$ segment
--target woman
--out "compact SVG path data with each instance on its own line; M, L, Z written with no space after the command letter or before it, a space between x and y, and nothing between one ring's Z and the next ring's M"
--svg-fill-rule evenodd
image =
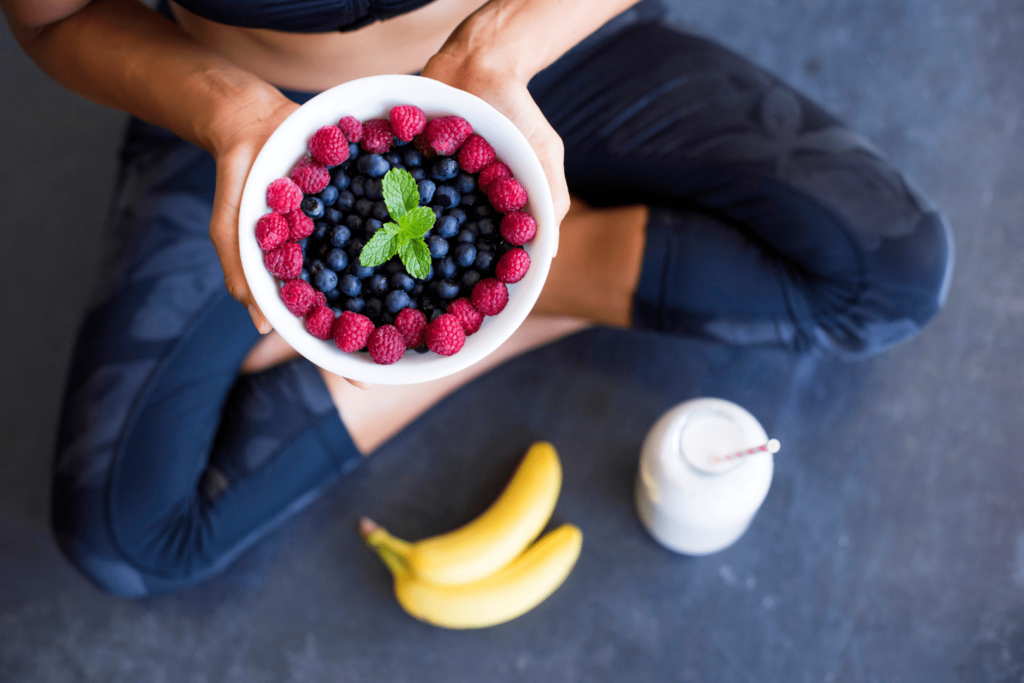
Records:
M85 321L75 353L58 445L53 510L56 539L69 558L102 589L124 595L142 595L189 585L220 570L254 541L452 389L505 358L589 324L629 325L741 344L774 344L798 350L822 349L849 357L868 356L914 335L942 306L950 277L953 244L943 219L872 146L786 85L718 45L667 27L655 2L515 0L332 0L321 2L190 0L151 10L131 0L0 0L17 40L47 74L84 96L135 115L125 145L114 230L121 240L107 289ZM339 82L374 74L417 72L474 93L504 112L525 134L543 162L562 224L560 250L536 310L558 318L533 318L501 350L463 374L427 385L360 390L296 357L271 330L251 298L240 267L236 234L239 199L248 170L267 136L304 99Z

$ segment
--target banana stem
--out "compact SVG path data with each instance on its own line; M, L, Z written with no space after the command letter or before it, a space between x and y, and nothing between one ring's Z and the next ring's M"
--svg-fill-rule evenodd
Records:
M406 557L411 550L411 544L390 534L372 520L364 517L360 521L360 533L366 542L378 555L396 577L406 575L411 571Z

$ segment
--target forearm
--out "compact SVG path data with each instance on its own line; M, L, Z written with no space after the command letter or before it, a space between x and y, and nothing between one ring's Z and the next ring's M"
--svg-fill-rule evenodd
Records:
M445 44L439 53L463 64L480 64L497 71L506 71L526 82L612 18L635 4L637 0L491 0L462 23Z
M39 25L27 11L19 12L13 0L5 0L2 4L16 39L35 62L57 82L92 101L124 111L161 126L213 153L235 127L243 126L246 111L255 117L285 101L282 95L270 85L195 41L171 22L134 0L96 0L69 16Z

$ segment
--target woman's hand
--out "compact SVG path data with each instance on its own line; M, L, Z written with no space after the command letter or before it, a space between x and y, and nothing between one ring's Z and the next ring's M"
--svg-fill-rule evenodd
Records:
M247 307L254 324L262 335L272 329L253 299L242 268L238 237L239 206L247 176L262 146L282 121L299 106L278 94L261 91L242 102L234 102L228 110L220 112L213 123L209 146L216 161L216 185L210 227L210 236L222 265L227 289L234 298Z
M486 101L512 121L528 140L540 160L551 189L556 221L560 223L568 211L570 201L564 173L564 150L562 140L549 123L527 90L526 82L514 72L489 66L479 60L461 59L442 51L429 60L421 74L475 95Z

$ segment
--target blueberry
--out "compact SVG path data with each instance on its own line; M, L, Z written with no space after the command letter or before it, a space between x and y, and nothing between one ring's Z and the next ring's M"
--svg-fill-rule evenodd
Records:
M477 203L479 197L474 193L469 193L461 196L460 204L464 206L470 207Z
M355 313L361 313L365 306L365 300L360 297L350 297L345 304L345 309Z
M324 216L324 204L320 199L314 196L307 196L302 200L301 207L304 214L314 220L317 220Z
M374 218L380 221L385 222L390 221L391 217L385 201L382 200L374 203L372 213Z
M330 245L321 242L319 242L309 250L309 257L315 259L325 260L327 254L330 250Z
M393 144L397 147L403 147L409 144L412 141L406 141L401 139L396 136L394 139Z
M327 267L334 271L340 272L346 268L349 260L348 256L344 250L339 248L336 248L327 253L326 262Z
M312 277L321 272L325 269L324 263L319 260L315 259L310 261L307 265L306 269Z
M427 239L427 244L432 258L442 258L446 256L449 250L449 243L442 237L438 235L433 235Z
M358 143L349 143L349 160L354 160L358 159L361 150Z
M350 242L351 236L351 230L347 227L343 225L338 225L331 229L329 233L329 242L335 247L345 247Z
M351 191L346 190L339 193L339 196L335 203L334 208L342 212L349 211L353 208L356 197Z
M329 308L332 312L335 318L338 318L342 313L342 309L333 306Z
M395 315L388 312L384 312L381 316L381 323L385 325L392 325L395 321Z
M437 231L437 234L443 238L448 239L455 236L458 232L459 223L456 217L449 215L444 215L437 219L434 226Z
M377 318L381 313L383 306L382 301L378 298L367 298L364 311L364 315L371 318Z
M340 193L338 188L333 185L327 185L317 196L322 202L325 207L332 206L338 198Z
M353 232L358 231L363 229L363 221L361 217L354 213L348 216L345 221L345 225Z
M456 265L462 268L467 268L473 264L477 255L477 249L473 244L465 243L461 243L454 249L454 258Z
M452 217L456 219L458 226L462 226L466 222L467 218L466 212L461 208L456 207L448 210L447 215Z
M383 223L375 218L368 218L364 220L364 229L367 237L371 237L378 230L383 227Z
M411 292L416 285L415 281L411 276L406 273L396 273L390 276L390 285L393 290L401 290L407 292Z
M408 148L402 152L402 163L408 167L419 167L422 163L422 156L418 149L414 148Z
M370 277L367 282L367 286L372 294L381 295L387 293L389 289L389 285L387 276L381 273L377 273Z
M332 174L331 184L340 191L345 190L349 187L351 180L349 176L340 168L335 170Z
M476 284L481 280L481 273L474 269L471 269L464 272L461 279L462 287L467 291L471 291Z
M384 265L383 269L389 276L399 272L404 272L404 265L398 257L393 257Z
M409 171L414 180L419 181L426 179L426 173L423 169L418 167L414 167Z
M467 228L463 228L458 234L457 239L456 237L458 243L465 243L472 244L476 242L477 238L477 233L473 229Z
M492 215L494 212L493 208L487 203L481 203L474 207L473 210L477 219L482 218Z
M477 229L478 234L484 237L490 237L496 234L497 230L494 220L491 218L482 218L477 223Z
M430 313L437 307L433 300L428 297L421 297L420 302L420 310L429 317Z
M365 195L365 181L367 180L365 176L360 175L353 178L350 184L348 191L355 197L361 197Z
M362 287L361 281L355 275L348 274L342 275L338 282L338 288L345 294L350 297L355 297L360 294Z
M452 208L458 205L460 201L460 194L455 188L449 185L441 185L436 190L434 199L434 203L444 209Z
M435 222L443 216L443 208L437 205L433 205L429 207L435 214Z
M381 178L386 174L390 167L389 163L385 158L378 154L372 154L361 157L357 162L356 165L358 171L365 174L371 178Z
M478 250L473 266L482 271L489 271L495 262L495 255L489 251Z
M441 157L435 161L430 170L430 176L434 181L443 182L455 178L459 171L458 165L455 159L451 157Z
M409 306L411 302L409 295L404 291L400 289L389 292L384 301L385 307L390 314L396 314L403 309Z
M416 353L422 354L426 353L430 350L429 349L425 344L422 345L413 349Z
M453 184L456 189L461 193L469 193L476 189L476 181L472 175L463 172L458 174Z
M299 279L303 280L309 284L311 278L309 273L306 269L302 269L299 275Z
M367 198L376 201L383 198L382 181L378 179L371 178L366 181L364 186Z
M312 238L317 241L323 241L328 237L326 237L331 228L326 222L319 222L314 225L314 229L311 235Z
M432 323L438 318L446 312L440 308L435 308L431 313L429 317L429 322Z
M325 209L324 221L330 225L336 225L342 222L344 215L342 212L333 207Z
M353 238L350 242L347 248L349 255L353 260L357 260L364 245L363 239Z
M390 168L394 169L407 170L405 166L399 163L394 165Z
M332 270L324 268L314 276L314 283L316 288L322 292L328 292L336 288L338 284L338 278L336 273Z
M339 298L341 294L340 290L336 288L331 290L324 293L325 297L327 301L332 302Z
M436 290L437 296L443 299L454 299L459 293L459 287L455 282L450 279L443 279L437 285Z
M355 209L356 213L363 217L368 217L373 213L374 202L366 198L361 198L355 202Z
M421 279L416 279L420 282L428 282L434 278L434 268L432 263L428 270L427 276Z
M437 273L443 278L453 278L457 271L457 267L452 256L447 256L437 261Z
M382 156L387 163L392 166L402 163L402 158L400 154L396 151L390 151Z
M429 204L433 198L436 188L434 182L430 180L420 180L417 184L420 197L420 204Z
M350 265L350 269L355 276L360 280L364 280L370 277L374 274L375 270L373 266L363 266L356 260L354 264Z
M411 296L415 298L420 296L424 290L424 286L422 283L416 282L413 287L409 292Z
M497 250L499 257L503 255L517 246L513 245L502 239L498 246Z

